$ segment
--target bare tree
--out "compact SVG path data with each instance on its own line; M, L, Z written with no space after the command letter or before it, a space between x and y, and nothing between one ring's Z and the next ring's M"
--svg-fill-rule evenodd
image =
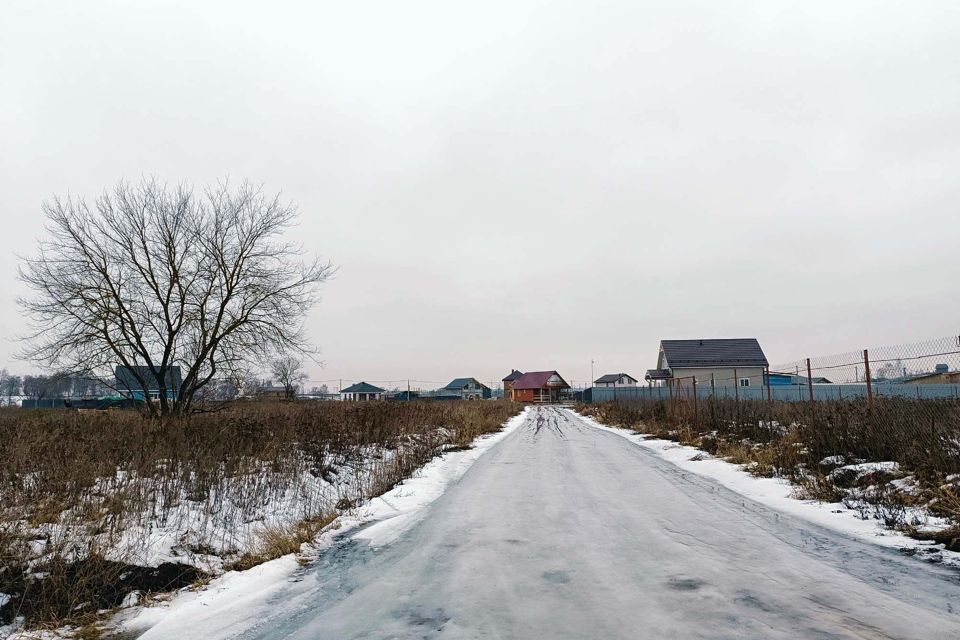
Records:
M304 370L304 361L301 359L289 354L284 354L271 361L271 373L280 385L284 387L285 395L288 398L294 398L303 382L307 380L307 376Z
M2 381L0 381L0 391L6 398L6 404L11 404L13 396L17 396L21 395L21 389L23 382L21 376L9 374L4 368L3 373Z
M266 385L265 381L255 372L249 371L244 374L241 387L243 395L249 397L256 396L260 394Z
M248 361L264 361L272 353L310 353L302 321L316 299L316 289L336 271L331 264L317 260L304 261L302 248L281 238L295 221L296 210L247 182L233 190L224 182L198 195L185 185L170 189L151 179L136 185L122 182L91 205L82 200L56 198L43 205L49 238L40 243L38 256L23 261L19 275L35 294L19 301L35 326L22 355L45 365L109 379L113 366L126 366L148 399L154 393L159 401L145 404L153 415L183 414L191 409L195 394L217 376L230 376ZM180 367L182 380L178 388L171 389L173 367Z

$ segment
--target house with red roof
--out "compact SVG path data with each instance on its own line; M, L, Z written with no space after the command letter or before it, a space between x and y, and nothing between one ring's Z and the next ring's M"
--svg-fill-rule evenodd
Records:
M527 372L515 380L510 391L511 399L518 402L549 403L555 403L560 401L562 391L570 388L569 384L563 379L557 371Z

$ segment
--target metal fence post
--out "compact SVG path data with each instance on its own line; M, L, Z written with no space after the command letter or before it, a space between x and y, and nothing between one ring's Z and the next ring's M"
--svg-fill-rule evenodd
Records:
M668 396L667 413L668 417L672 418L673 416L674 406L673 397L674 399L673 386L674 379L670 378L667 382L668 390Z
M811 360L807 357L806 361L808 377L808 381L809 399L812 402L814 399L814 393L813 388L812 377Z
M870 369L869 354L867 348L863 352L864 363L865 367L865 376L868 400L868 404L872 409L873 403L873 393Z
M699 427L698 403L697 390L697 378L694 376L692 379L693 399L694 407L694 423L695 427Z

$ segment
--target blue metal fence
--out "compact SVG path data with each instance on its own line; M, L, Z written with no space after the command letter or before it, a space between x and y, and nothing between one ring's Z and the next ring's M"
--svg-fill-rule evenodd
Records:
M896 397L920 399L947 399L960 398L960 384L893 384L873 383L873 397ZM586 402L645 400L670 400L671 394L667 387L616 387L591 387L584 396ZM719 398L738 398L744 400L767 400L767 388L759 386L745 387L720 386L713 390L707 385L699 385L697 389L697 397L705 399L713 395ZM835 400L867 397L866 384L814 384L813 388L814 400ZM809 400L809 391L807 385L782 386L772 385L770 389L770 397L775 400L794 401ZM684 398L689 398L693 391L688 386L682 392Z

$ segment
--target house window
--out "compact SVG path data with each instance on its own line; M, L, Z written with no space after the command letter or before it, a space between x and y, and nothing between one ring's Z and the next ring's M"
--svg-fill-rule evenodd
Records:
M750 386L750 382L749 378L741 378L739 381L740 386L743 387L748 387Z

